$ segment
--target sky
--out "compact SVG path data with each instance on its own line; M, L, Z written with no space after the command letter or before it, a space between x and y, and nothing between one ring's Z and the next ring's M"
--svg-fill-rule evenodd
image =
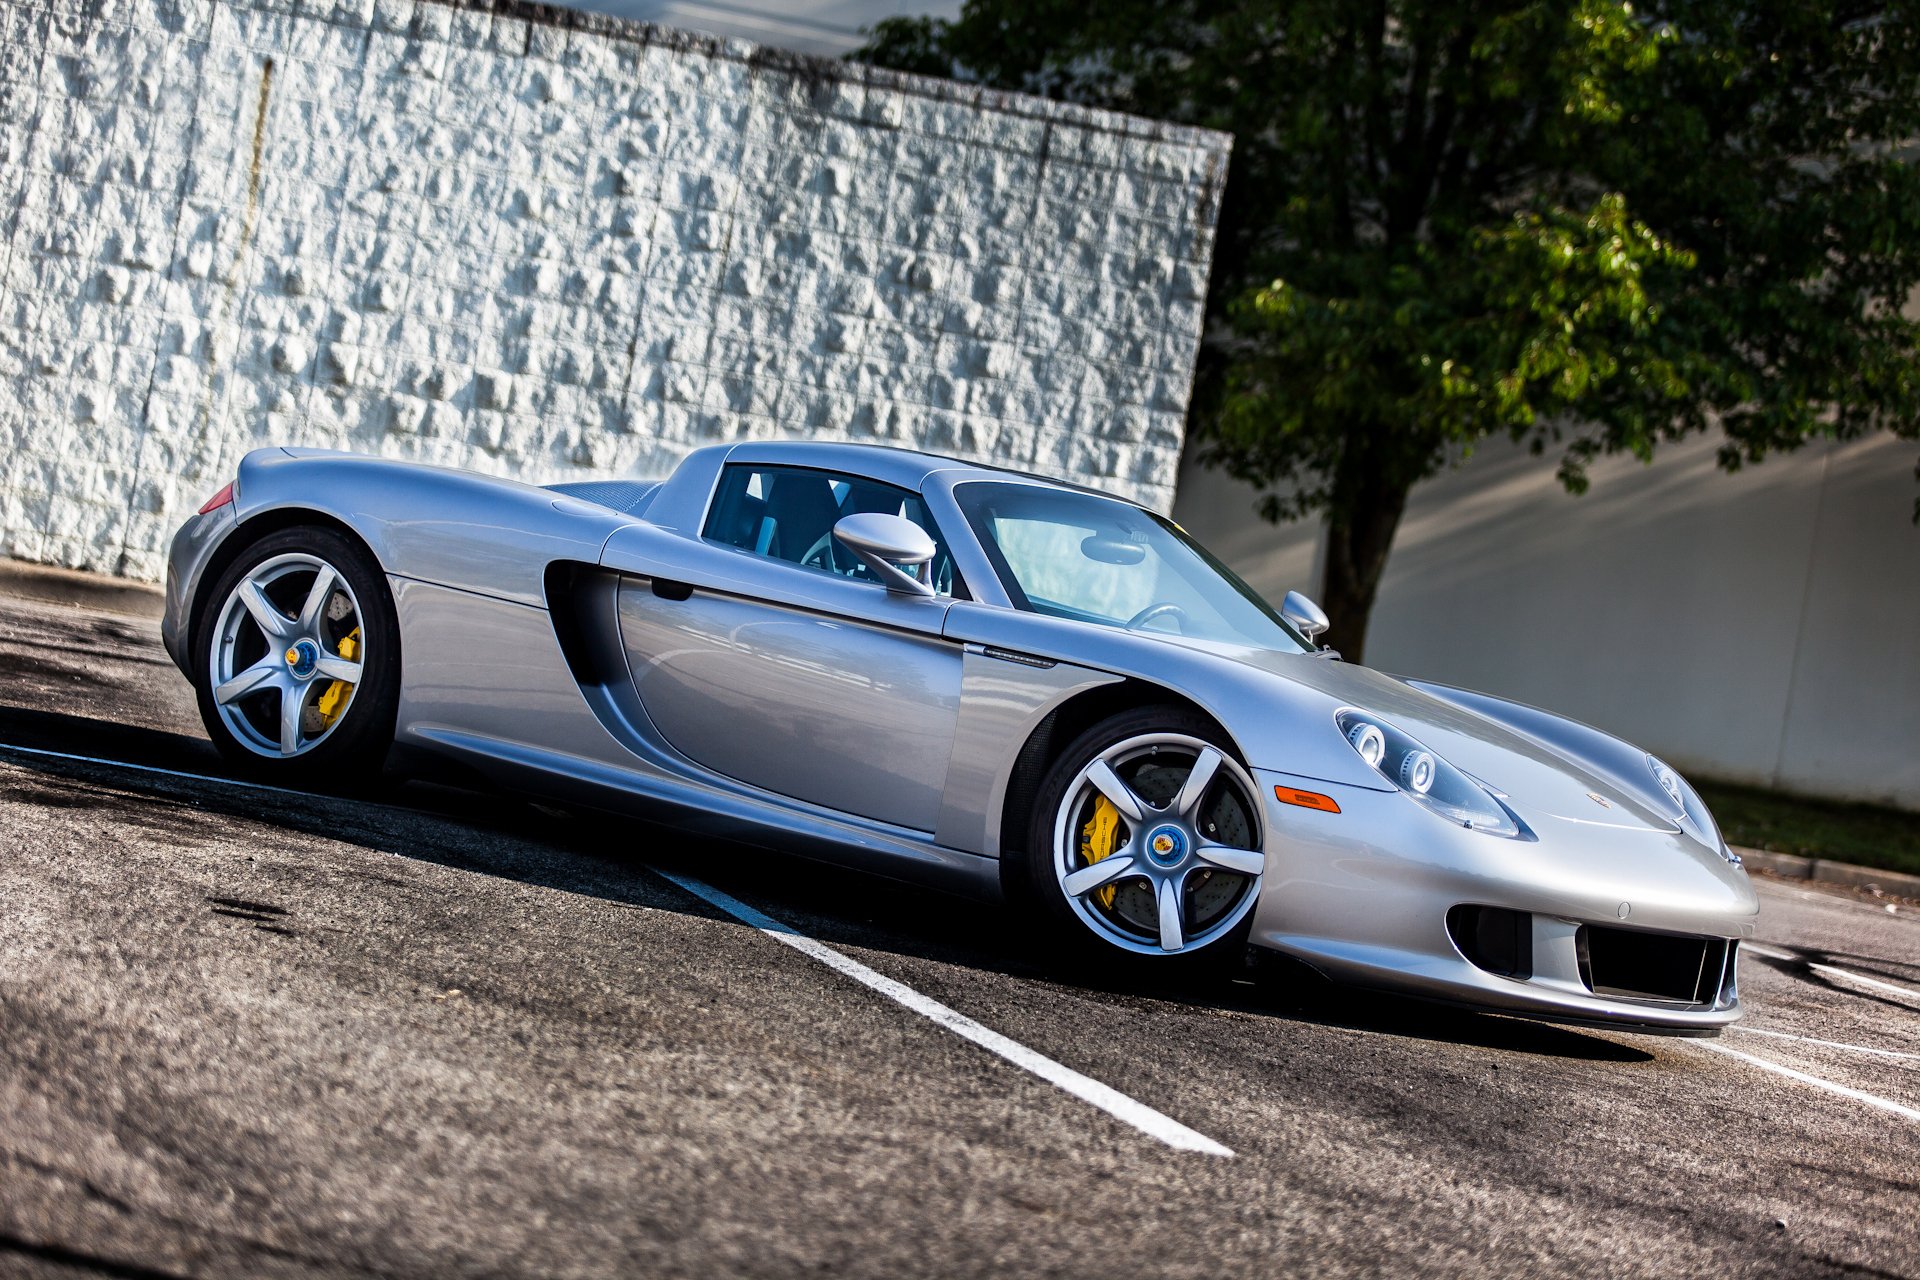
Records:
M961 0L691 0L552 0L570 7L616 15L683 29L736 38L806 53L839 56L865 42L861 30L886 17L910 15L955 16Z

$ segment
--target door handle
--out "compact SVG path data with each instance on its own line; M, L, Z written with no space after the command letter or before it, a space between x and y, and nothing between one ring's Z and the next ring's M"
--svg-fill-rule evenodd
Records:
M671 601L685 601L693 594L693 588L691 584L674 580L655 577L650 579L650 588L655 596Z

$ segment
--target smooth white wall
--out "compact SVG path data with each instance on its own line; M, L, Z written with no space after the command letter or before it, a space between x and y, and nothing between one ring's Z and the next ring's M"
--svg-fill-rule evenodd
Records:
M1664 448L1651 466L1618 457L1595 465L1589 494L1569 496L1553 478L1553 463L1504 442L1489 444L1464 467L1419 486L1412 498L1383 581L1368 640L1368 665L1480 689L1564 713L1619 734L1700 775L1830 797L1920 806L1920 529L1912 525L1915 444L1884 436L1843 445L1821 445L1728 475L1714 465L1715 441L1703 438ZM1276 528L1253 515L1254 491L1190 463L1183 472L1174 516L1270 596L1318 587L1319 524L1310 521Z

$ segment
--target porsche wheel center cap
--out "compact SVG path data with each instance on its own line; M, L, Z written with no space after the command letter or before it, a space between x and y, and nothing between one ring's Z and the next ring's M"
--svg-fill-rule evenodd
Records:
M1185 858L1188 847L1187 836L1178 828L1171 825L1161 825L1148 833L1145 844L1148 856L1155 863L1163 867L1174 867Z
M311 639L301 639L285 651L284 658L288 670L295 678L304 680L312 676L317 667L319 652L318 647Z

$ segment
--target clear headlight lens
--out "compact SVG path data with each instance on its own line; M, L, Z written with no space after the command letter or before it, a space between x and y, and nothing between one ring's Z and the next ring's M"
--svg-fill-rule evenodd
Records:
M1386 750L1386 741L1383 733L1376 725L1360 720L1347 730L1348 740L1367 763L1377 769L1381 766Z
M1519 823L1487 789L1406 734L1376 716L1350 709L1336 713L1336 723L1356 753L1400 790L1448 820L1478 831L1509 837L1520 835Z
M1650 754L1646 757L1649 770L1661 791L1671 802L1670 816L1694 837L1720 853L1735 865L1741 865L1741 859L1727 848L1705 803L1688 783L1674 770Z
M1430 793L1437 776L1437 759L1426 751L1412 751L1403 758L1398 779L1404 789L1423 796Z

